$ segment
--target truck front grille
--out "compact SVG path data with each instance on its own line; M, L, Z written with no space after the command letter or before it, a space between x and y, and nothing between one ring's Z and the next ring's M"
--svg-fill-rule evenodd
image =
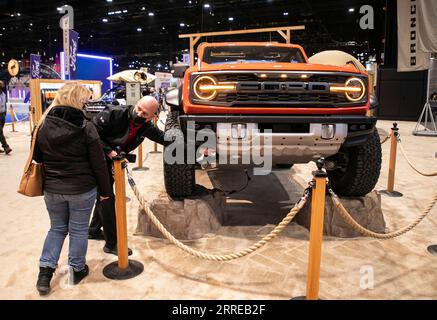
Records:
M224 92L218 93L214 99L205 103L212 106L249 107L273 107L277 108L302 107L327 108L348 106L355 105L364 105L367 101L367 95L362 101L356 102L350 102L346 97L344 93L338 92L330 92L330 85L344 85L347 79L358 76L356 74L320 72L307 73L301 72L266 72L259 71L255 72L214 72L206 74L214 76L219 83L237 83L235 92ZM201 102L192 98L192 102L197 103ZM367 79L363 78L366 84Z

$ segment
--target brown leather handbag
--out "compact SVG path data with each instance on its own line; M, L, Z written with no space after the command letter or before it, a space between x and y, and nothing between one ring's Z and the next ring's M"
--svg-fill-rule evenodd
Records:
M25 166L23 175L20 182L19 187L17 192L26 196L31 197L43 196L44 168L42 163L33 163L33 157L35 146L36 141L37 133L39 129L39 124L35 129L33 135L31 148L29 156Z

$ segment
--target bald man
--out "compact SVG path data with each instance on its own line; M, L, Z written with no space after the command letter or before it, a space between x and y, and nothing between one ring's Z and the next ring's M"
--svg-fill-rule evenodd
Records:
M150 96L145 96L137 102L135 106L111 106L94 117L93 122L96 127L101 139L111 179L113 185L112 173L113 163L112 158L118 154L115 151L118 146L123 151L128 153L134 150L147 138L159 144L164 145L170 143L164 141L164 132L157 128L151 120L152 120L159 106L157 100ZM91 222L89 230L89 239L105 239L104 252L117 255L117 241L115 211L115 202L112 197L108 200L100 201L98 195L96 205ZM129 248L129 255L133 252ZM103 225L103 235L101 230Z

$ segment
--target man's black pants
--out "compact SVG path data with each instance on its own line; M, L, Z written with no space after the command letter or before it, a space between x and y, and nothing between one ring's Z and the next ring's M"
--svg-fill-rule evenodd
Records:
M100 202L100 196L98 193L96 203L89 229L89 235L97 235L102 227L103 227L105 242L106 242L105 246L110 249L116 249L117 239L116 222L115 201L114 197ZM111 185L114 186L113 171L113 162L107 159L107 164L110 180Z
M9 148L9 145L8 145L3 132L3 129L5 125L6 117L6 113L0 113L0 142L3 148Z

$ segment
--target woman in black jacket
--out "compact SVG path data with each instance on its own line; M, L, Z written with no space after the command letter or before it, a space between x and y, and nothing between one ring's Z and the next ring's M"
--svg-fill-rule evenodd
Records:
M44 164L44 198L51 222L51 227L46 237L40 261L40 270L36 287L42 296L50 293L50 282L56 267L66 235L69 234L69 254L68 261L70 268L70 282L77 284L90 273L86 261L86 255L88 243L88 225L91 212L98 192L101 202L113 196L112 188L109 182L109 177L99 136L93 124L86 119L83 110L84 103L91 97L91 92L79 83L75 82L66 84L57 93L53 103L45 113L40 121L41 125L37 135L34 156L34 160Z

